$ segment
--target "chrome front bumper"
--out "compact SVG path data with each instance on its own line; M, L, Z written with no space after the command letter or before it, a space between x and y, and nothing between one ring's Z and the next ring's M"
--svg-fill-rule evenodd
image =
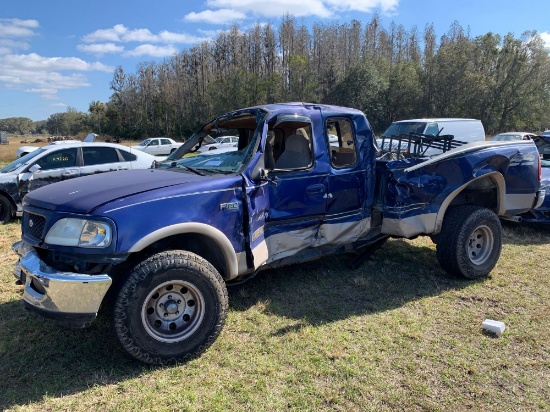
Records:
M13 273L24 285L24 293L23 297L26 307L46 317L77 326L85 326L95 319L101 303L112 282L111 278L107 274L93 275L58 271L42 262L34 249L24 241L19 241L11 247L21 258L15 265Z

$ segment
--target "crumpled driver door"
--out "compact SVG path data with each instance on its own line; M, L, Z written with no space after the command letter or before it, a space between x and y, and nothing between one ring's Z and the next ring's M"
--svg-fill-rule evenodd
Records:
M244 227L246 239L248 267L253 267L255 271L268 260L269 256L265 235L265 225L268 219L269 207L269 192L268 188L269 182L263 179L255 182L251 178L250 174L252 170L258 170L264 167L264 153L267 130L267 124L265 123L259 145L258 151L251 163L251 167L243 174L243 189L245 193L245 200L243 203L246 209Z

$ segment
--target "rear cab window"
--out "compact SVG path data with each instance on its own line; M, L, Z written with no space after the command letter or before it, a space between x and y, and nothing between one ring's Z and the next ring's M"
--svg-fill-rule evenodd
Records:
M326 121L327 144L329 144L330 152L331 164L333 168L344 168L355 164L357 160L357 156L355 142L355 135L353 126L350 120L346 118L328 118ZM337 141L333 137L337 136Z

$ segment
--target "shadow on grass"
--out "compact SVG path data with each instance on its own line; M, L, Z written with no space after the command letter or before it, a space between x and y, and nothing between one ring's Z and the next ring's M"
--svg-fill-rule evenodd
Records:
M276 315L299 320L301 324L319 325L353 316L386 311L424 297L436 295L450 289L458 289L473 283L450 277L439 267L433 248L416 246L403 241L391 240L358 270L350 270L347 265L353 257L349 255L332 256L318 261L263 272L245 284L229 288L230 311L245 311L259 302L267 302L267 310ZM62 329L54 324L24 310L21 301L0 304L0 409L37 402L48 396L58 397L74 394L95 386L116 385L154 369L131 359L117 341L107 316L103 315L88 329ZM301 327L300 324L279 329L275 334L282 335Z
M444 272L439 265L435 255L435 250L429 247L419 247L400 240L391 240L373 255L371 259L355 270L349 269L348 264L354 257L350 255L331 256L321 260L262 272L255 278L243 285L230 288L231 308L235 310L246 310L257 302L265 302L267 311L278 316L301 320L307 325L317 325L335 321L358 315L366 315L398 308L411 301L439 294L447 290L464 288L474 282L455 278ZM294 326L277 331L278 335L293 331L301 326Z
M89 328L81 329L66 329L25 310L21 301L0 304L0 383L0 410L39 401L48 396L70 395L98 385L116 384L122 381L137 376L151 368L130 359L118 343L113 333L108 319L102 316Z

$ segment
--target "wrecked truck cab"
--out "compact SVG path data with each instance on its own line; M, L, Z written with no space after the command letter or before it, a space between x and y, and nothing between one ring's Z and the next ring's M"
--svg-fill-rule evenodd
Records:
M107 296L112 300L111 315L116 334L122 346L136 359L151 364L164 364L187 360L207 349L222 331L228 308L227 284L242 282L266 269L307 261L334 254L361 251L364 256L383 245L388 238L427 235L437 239L437 259L447 272L468 278L486 277L497 262L502 244L499 217L526 211L534 205L539 191L537 150L532 142L508 143L495 147L490 144L451 145L443 154L429 158L413 156L418 150L407 150L406 154L378 152L369 122L362 111L342 107L301 103L285 103L246 108L219 116L205 125L165 161L155 163L155 169L118 172L115 179L105 175L87 176L80 180L63 182L31 192L25 199L22 223L22 241L13 246L20 257L13 272L24 285L23 299L27 308L64 323L83 326L90 324ZM207 156L196 154L206 137L220 130L239 137L238 150ZM434 144L433 135L426 140L415 135L407 144Z

